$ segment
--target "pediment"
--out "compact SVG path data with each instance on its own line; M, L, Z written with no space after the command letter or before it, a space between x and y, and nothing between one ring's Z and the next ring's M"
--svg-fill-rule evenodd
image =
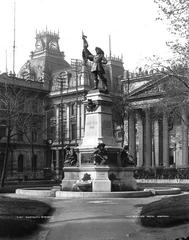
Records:
M170 81L167 75L163 75L163 76L160 75L148 81L141 86L130 91L128 95L128 100L135 101L136 99L136 101L140 99L148 99L157 98L164 94L166 92L164 91L166 82Z

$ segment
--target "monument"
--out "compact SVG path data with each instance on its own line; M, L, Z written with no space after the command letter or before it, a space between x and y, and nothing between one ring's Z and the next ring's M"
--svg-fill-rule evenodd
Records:
M77 166L70 166L64 167L64 178L62 181L62 190L77 190L85 189L90 189L94 192L109 192L113 190L127 190L136 189L136 182L133 177L133 169L122 167L120 159L120 153L121 149L116 142L113 135L112 116L112 101L108 89L107 80L104 75L105 73L103 66L107 61L104 56L103 50L98 47L95 48L97 55L93 55L88 49L88 43L86 39L87 37L83 35L82 37L83 41L83 64L87 64L88 60L92 61L91 71L94 77L94 89L90 90L87 95L84 103L86 106L86 110L85 131L82 143L78 148L79 161ZM99 81L102 81L102 88L99 87Z

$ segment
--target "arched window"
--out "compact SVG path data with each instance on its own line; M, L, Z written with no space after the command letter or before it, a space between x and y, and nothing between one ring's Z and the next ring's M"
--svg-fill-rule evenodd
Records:
M18 172L23 172L24 168L24 165L23 167L24 163L24 158L23 154L20 154L18 157Z
M37 168L37 156L35 153L32 157L32 171L35 172L36 172Z

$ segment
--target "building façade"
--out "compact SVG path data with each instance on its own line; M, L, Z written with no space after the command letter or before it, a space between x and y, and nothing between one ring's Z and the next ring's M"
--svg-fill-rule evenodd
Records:
M136 160L138 167L151 168L156 168L160 167L167 168L186 168L189 166L188 145L188 122L189 118L188 105L188 81L187 72L182 66L177 66L172 69L151 70L150 72L141 70L136 73L127 73L127 76L123 80L124 90L124 94L127 100L128 108L128 117L125 121L128 131L128 137L124 142L129 145L130 152Z

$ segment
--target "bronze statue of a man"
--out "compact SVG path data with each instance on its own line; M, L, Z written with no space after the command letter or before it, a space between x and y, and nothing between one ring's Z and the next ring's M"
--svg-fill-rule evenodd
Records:
M104 86L104 90L108 93L107 80L104 75L105 74L105 70L104 69L103 64L107 64L107 61L105 57L104 56L104 52L101 48L97 47L95 49L96 53L95 55L91 54L91 53L88 49L88 43L86 39L87 37L84 35L82 35L83 43L83 50L82 54L84 62L87 63L87 60L89 60L93 62L91 69L91 71L94 77L95 82L95 86L94 89L98 89L99 82L99 78L101 79Z

